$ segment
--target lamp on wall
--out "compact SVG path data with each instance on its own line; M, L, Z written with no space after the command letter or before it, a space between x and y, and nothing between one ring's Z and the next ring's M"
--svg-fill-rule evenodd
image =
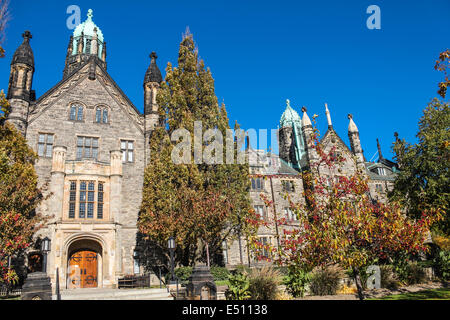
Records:
M47 255L51 250L51 240L47 237L46 237L42 240L41 245L41 250L43 254L43 272L46 273L47 271Z

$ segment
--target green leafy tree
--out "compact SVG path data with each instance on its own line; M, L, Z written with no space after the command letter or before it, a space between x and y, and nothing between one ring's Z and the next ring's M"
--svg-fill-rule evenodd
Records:
M395 158L399 165L400 171L395 181L394 189L389 195L392 200L398 200L406 209L409 216L419 218L424 209L431 208L440 208L445 211L444 219L435 224L434 228L449 235L450 220L448 216L450 193L450 172L449 168L450 158L450 111L448 102L435 98L426 107L419 121L419 130L417 134L418 143L411 144L402 139L397 139L393 146ZM446 70L448 67L449 51L440 54L440 60L437 61L436 69L445 72L446 81L440 83L440 94L445 99L447 78Z
M9 258L20 255L27 248L32 244L32 237L39 228L44 220L34 211L42 199L42 195L38 185L38 179L34 166L37 156L32 149L28 146L24 137L15 128L12 124L3 121L0 125L0 282L13 283L18 280L18 276L12 267L8 263ZM9 105L2 90L0 94L0 105L3 112L8 113Z

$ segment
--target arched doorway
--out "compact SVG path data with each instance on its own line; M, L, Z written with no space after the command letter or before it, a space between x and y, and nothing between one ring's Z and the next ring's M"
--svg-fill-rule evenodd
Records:
M69 289L82 288L91 288L99 286L99 276L101 276L101 257L102 249L99 243L90 239L82 239L71 244L68 250L67 275L67 286Z

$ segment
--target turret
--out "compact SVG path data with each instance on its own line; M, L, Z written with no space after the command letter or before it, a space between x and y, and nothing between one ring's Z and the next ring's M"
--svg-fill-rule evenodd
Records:
M316 160L317 162L318 158L317 152L315 148L314 133L311 121L308 115L307 114L307 110L304 106L302 109L303 113L302 120L302 129L305 142L305 148L308 160L310 167Z
M306 165L306 154L302 129L301 119L297 112L290 106L290 101L286 99L286 108L280 119L279 140L279 151L281 159L282 159L292 167L296 169L300 169Z
M68 76L93 57L95 58L95 62L105 69L107 68L106 59L106 44L101 29L92 21L93 13L92 9L89 8L86 21L78 25L75 29L72 36L70 38L66 58L65 66L63 74L63 78Z
M15 52L12 58L8 88L7 99L10 101L11 109L7 120L12 123L24 134L26 133L27 121L28 114L30 103L35 97L34 91L31 89L34 72L34 55L29 43L32 36L29 31L25 31L22 35L24 39L22 43Z
M359 169L363 169L365 160L362 149L359 136L359 132L357 127L352 118L352 114L348 114L349 123L348 130L348 134L350 142L352 152L356 158L357 165Z
M151 62L145 74L143 86L144 88L144 117L145 138L146 144L148 147L151 132L159 123L159 118L158 107L156 99L157 93L159 88L162 81L162 76L160 71L156 63L157 55L154 51L150 55ZM146 152L146 162L148 162L150 156L149 152Z

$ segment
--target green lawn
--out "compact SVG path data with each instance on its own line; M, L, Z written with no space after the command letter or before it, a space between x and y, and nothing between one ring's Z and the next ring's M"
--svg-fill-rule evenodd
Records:
M410 293L391 295L380 298L372 298L366 300L450 300L450 288L439 288L441 289L426 290L413 293Z

